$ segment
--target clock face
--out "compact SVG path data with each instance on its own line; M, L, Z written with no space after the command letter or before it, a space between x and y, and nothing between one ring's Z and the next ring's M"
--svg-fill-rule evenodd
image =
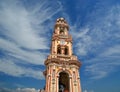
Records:
M64 45L65 44L65 40L61 39L60 42L61 45Z

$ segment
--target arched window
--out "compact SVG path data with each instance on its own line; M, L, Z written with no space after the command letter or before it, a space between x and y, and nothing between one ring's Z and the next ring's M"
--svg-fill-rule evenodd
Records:
M64 34L64 31L62 30L60 30L60 34Z
M58 83L59 87L59 92L69 92L69 82L70 84L69 79L69 75L65 72L61 72L59 75L59 85Z
M60 27L60 34L64 34L64 28L62 27Z
M65 50L65 55L68 55L68 47L66 45Z
M61 50L60 46L57 46L57 54L61 54Z

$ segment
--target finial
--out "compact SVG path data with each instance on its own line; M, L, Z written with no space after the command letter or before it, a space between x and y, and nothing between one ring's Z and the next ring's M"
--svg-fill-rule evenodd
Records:
M63 26L67 28L68 31L69 29L69 27L65 19L66 18L61 17L57 19L56 22L55 27L58 26L62 26L63 28Z

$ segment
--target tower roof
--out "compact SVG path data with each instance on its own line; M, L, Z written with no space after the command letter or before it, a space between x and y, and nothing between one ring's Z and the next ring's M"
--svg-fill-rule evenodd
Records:
M68 24L65 19L66 18L60 17L62 18L59 18L56 20L55 27L59 26L62 27L66 27L69 31L69 27Z
M58 18L57 21L57 22L62 21L66 22L65 18L61 17L62 18Z

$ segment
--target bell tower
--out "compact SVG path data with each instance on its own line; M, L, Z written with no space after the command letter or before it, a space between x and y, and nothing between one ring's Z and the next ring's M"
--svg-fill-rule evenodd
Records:
M45 69L44 73L46 80L45 92L81 92L80 77L79 73L79 69L81 65L82 64L78 61L77 56L75 56L73 55L72 46L72 37L73 36L69 35L69 26L64 18L58 18L56 21L54 28L53 37L52 35L51 50L50 54L47 58L44 63L46 67L46 71Z

